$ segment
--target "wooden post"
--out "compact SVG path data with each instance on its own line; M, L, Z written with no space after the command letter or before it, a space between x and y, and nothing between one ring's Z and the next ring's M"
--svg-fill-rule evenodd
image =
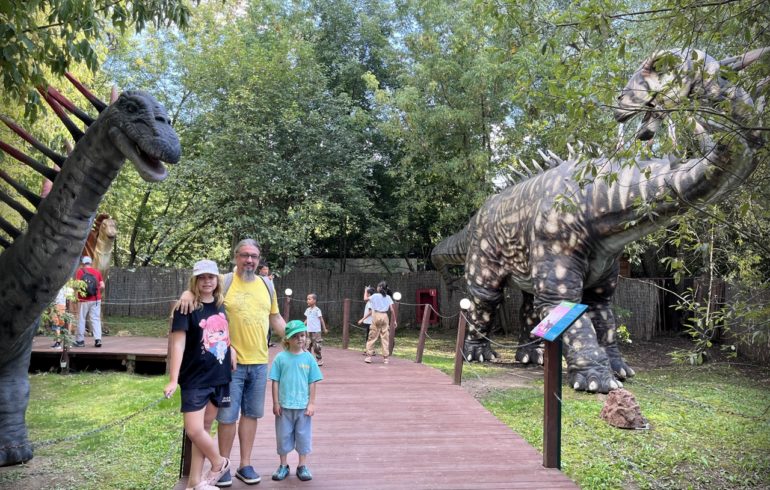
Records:
M189 476L190 472L191 463L191 459L192 443L190 439L187 435L185 430L183 429L182 435L183 441L181 455L180 473L179 476L181 478Z
M561 337L553 341L546 341L544 355L544 423L543 456L543 466L547 468L555 468L560 469L561 423L562 345Z
M421 363L423 355L427 333L428 325L429 320L431 311L430 310L431 306L425 303L421 326L415 363Z
M62 351L62 356L60 360L61 374L69 374L69 348L67 340L68 336L66 335L61 339Z
M344 298L343 303L343 317L342 340L342 349L348 349L349 345L350 329L350 316L351 298Z
M462 375L462 370L464 358L463 349L466 330L466 324L465 311L461 310L459 318L456 346L454 373L454 379L453 384L457 385L461 385Z
M394 313L390 321L389 330L389 344L388 348L389 356L391 355L394 349L396 324L398 320L399 306L399 301L396 301L393 305L394 309Z
M287 322L289 321L290 308L291 300L291 295L286 295L284 301L283 313L282 315L284 320Z

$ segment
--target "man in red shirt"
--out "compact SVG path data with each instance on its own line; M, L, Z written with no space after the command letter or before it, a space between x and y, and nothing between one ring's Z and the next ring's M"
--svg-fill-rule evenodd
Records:
M87 256L83 256L81 260L81 266L78 270L75 276L77 280L81 280L85 282L85 293L78 293L79 312L78 315L78 325L76 339L73 345L76 347L85 347L85 333L86 321L90 322L95 341L95 347L102 347L101 334L101 320L100 316L101 292L105 287L100 271L90 266L92 262L91 258Z

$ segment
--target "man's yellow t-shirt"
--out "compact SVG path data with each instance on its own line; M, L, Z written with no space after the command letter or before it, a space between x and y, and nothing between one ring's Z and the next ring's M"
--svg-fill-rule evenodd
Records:
M269 314L278 314L277 298L273 295L272 302L266 285L262 279L257 277L251 282L242 281L237 274L233 274L233 280L226 295L224 304L229 324L231 343L237 353L237 362L241 364L268 364L268 356L267 334L269 326Z

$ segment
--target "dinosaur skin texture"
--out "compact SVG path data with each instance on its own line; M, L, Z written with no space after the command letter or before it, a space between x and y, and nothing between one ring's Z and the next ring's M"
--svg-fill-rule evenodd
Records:
M764 48L719 61L696 49L672 50L655 53L635 72L619 96L614 118L623 123L638 114L643 115L637 139L652 139L668 111L696 98L700 106L718 110L717 103L729 102L728 119L741 124L718 134L708 112L695 111L693 136L698 146L695 158L683 159L672 156L657 159L621 161L601 157L590 162L601 170L595 179L581 185L573 178L586 163L581 158L558 162L557 166L506 189L488 199L463 230L439 243L430 255L436 268L447 279L449 265L464 265L467 288L473 302L469 312L469 332L465 339L464 355L470 362L495 359L489 340L490 328L507 282L515 284L523 293L521 344L532 342L529 331L562 300L587 304L588 310L563 336L569 383L575 390L604 393L622 387L622 381L635 374L622 357L615 338L616 324L610 305L618 280L618 259L625 245L659 228L690 207L718 201L749 176L757 165L756 150L765 144L762 133L748 129L750 118L756 115L753 99L742 89L721 77L719 69L741 70L770 51ZM542 346L538 343L517 349L517 362L542 364ZM642 212L640 202L650 206L655 213ZM605 178L615 172L618 180Z
M0 353L0 466L16 464L30 460L33 454L24 419L29 397L28 371L33 337L41 314L67 280L72 277L100 202L125 161L129 158L145 181L155 182L166 178L166 169L161 162L178 163L181 153L180 143L164 108L150 95L139 91L127 91L108 107L99 101L91 100L102 112L95 122L89 118L90 125L84 135L78 129L71 131L78 141L72 153L61 164L61 171L55 177L51 192L37 204L37 212L29 218L26 231L18 233L7 227L15 235L0 257L0 343L4 346ZM13 124L3 119L13 129Z

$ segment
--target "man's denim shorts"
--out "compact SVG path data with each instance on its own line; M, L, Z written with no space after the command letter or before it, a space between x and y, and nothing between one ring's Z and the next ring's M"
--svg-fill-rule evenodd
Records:
M230 385L230 396L231 402L229 407L220 408L217 417L218 423L229 424L237 422L240 413L246 417L258 419L264 417L265 393L267 378L267 364L255 364L249 365L237 364L237 369L232 374L232 379Z

